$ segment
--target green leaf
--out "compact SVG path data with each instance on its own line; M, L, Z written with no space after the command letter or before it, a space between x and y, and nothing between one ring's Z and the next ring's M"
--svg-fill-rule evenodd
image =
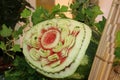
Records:
M21 14L21 17L24 18L28 18L31 14L31 10L30 10L27 8L25 8Z
M97 13L95 14L98 15L102 14L104 13L100 10L100 6L97 5L93 7L93 12Z
M65 14L63 13L68 11L68 7L63 5L64 6L60 7L60 4L56 4L58 5L55 5L51 11L49 11L42 7L38 7L35 11L34 13L33 11L32 18L33 25L34 25L38 23L46 20L51 19L56 17L56 15L63 18L67 17L64 15Z
M116 58L120 59L120 47L117 47L115 50L115 54Z
M13 65L17 67L17 66L21 66L20 62L24 64L25 62L23 57L23 61L20 57L17 56L14 61L13 64Z
M77 9L80 5L80 3L78 2L74 2L74 3L70 5L70 8L73 10Z
M63 18L67 18L67 16L65 14L61 13L57 15L59 15L59 17Z
M12 34L12 30L9 26L9 29L4 23L2 26L2 30L0 30L0 35L3 37L8 37Z
M63 5L60 10L60 12L67 12L68 11L68 7Z
M56 12L60 11L60 4L58 4L54 6L52 10L52 12Z
M87 65L88 63L88 59L89 61L88 56L89 55L85 55L83 58L81 63L79 64L82 65Z
M49 14L47 10L42 7L40 7L36 9L34 13L33 11L32 19L33 25L34 25L47 19L49 19Z
M91 7L86 9L86 13L89 18L94 19L99 15L104 13L101 11L99 6L93 6Z
M11 71L6 71L5 75L6 73L6 77L13 77L22 75L22 71L17 71L11 74L8 73Z
M100 32L103 32L104 26L105 28L106 19L103 15L102 20L102 21L97 22L99 23L95 23L96 26Z
M19 28L19 29L14 31L13 33L13 37L17 39L19 38L19 34L20 36L23 32L23 29L26 27L22 26L20 27Z
M6 50L6 46L4 42L1 41L0 43L0 47L2 50Z
M20 52L21 51L20 46L19 44L15 44L12 48L13 51L16 52Z
M118 31L116 37L116 46L119 47L120 47L120 31Z

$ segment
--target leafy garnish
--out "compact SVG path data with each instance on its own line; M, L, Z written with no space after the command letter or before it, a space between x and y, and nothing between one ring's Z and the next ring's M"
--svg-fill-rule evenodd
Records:
M35 12L33 12L32 16L32 20L33 24L34 25L49 18L49 15L47 10L42 7L40 7L36 9Z
M28 18L31 14L31 10L30 10L27 8L25 8L21 14L21 17L24 18Z
M7 27L4 23L2 26L2 30L0 30L0 35L3 37L8 37L12 34L12 30L11 27Z
M5 72L5 80L22 80L20 79L25 80L44 80L44 77L36 72L35 70L28 65L24 57L22 56L23 57L16 56L16 57L13 63L13 68L12 69Z
M63 5L64 6L61 6L60 12L67 12L68 11L68 7Z
M115 51L115 55L117 59L118 58L120 61L120 47L117 47Z
M15 44L12 48L11 50L13 50L15 52L20 52L21 50L20 45L19 44Z
M98 15L103 14L103 12L101 11L99 6L98 5L90 4L89 0L85 0L81 1L80 0L76 0L76 3L75 1L72 5L71 3L72 14L74 15L74 19L78 21L82 22L90 26L90 27L94 27L95 25L95 20Z
M21 37L19 36L23 34L23 30L25 27L26 26L29 24L29 21L26 20L29 20L29 16L31 15L31 11L27 8L25 8L25 9L21 14L21 19L22 19L26 21L24 22L21 20L23 23L22 25L21 23L21 28L20 26L17 30L10 26L8 26L4 24L1 26L0 31L0 50L2 51L1 55L2 53L2 58L3 56L5 60L12 61L14 58L16 54L14 53L21 52L20 44L15 44L15 41L19 39Z
M99 22L95 24L98 29L98 32L99 30L102 34L106 21L106 19L103 15L102 20L103 21L99 21Z
M120 47L120 31L118 31L116 37L116 47Z
M19 29L14 31L13 33L13 37L16 39L18 39L21 34L22 36L23 30L23 29L26 27L22 26L20 27L19 28Z
M6 46L4 42L0 41L0 47L2 50L6 50Z
M60 18L65 18L66 17L64 13L65 12L69 11L68 10L68 7L63 5L64 6L60 6L60 4L56 5L55 5L51 11L47 10L46 9L42 7L38 7L35 11L34 13L33 11L32 18L33 25L34 25L40 22L54 18L57 16L62 17Z
M115 55L117 59L118 62L119 60L118 65L120 62L120 31L118 31L116 35L116 42L115 40L116 46L115 51Z

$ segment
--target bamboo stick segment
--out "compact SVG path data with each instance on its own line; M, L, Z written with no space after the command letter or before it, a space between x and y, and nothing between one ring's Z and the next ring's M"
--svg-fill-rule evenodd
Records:
M112 64L110 63L107 65L110 67L106 67L106 71L103 75L103 76L101 80L108 80L112 67ZM115 56L111 55L110 60L111 61L113 61Z
M114 25L117 21L118 23L118 18L120 14L120 6L119 4L117 11L116 16L114 20Z
M100 61L102 62L100 63L105 65L100 65L100 67L98 71L98 75L96 76L95 80L100 79L98 80L102 80L102 76L106 68L107 64L108 63L104 61ZM105 55L106 61L109 59L109 54L107 54Z
M116 4L113 4L118 0L113 0L112 5L110 11L108 15L108 18L105 26L109 26L108 25L110 22L111 24L113 20L115 15L114 15L116 11ZM104 32L105 32L106 29L104 29L103 33ZM104 27L106 28L108 27Z

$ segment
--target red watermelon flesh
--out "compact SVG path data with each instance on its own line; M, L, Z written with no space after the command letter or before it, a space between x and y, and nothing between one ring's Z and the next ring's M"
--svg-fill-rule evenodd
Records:
M55 47L59 41L60 37L60 35L59 31L55 30L49 30L45 32L41 38L41 43L43 47L44 48L49 49Z

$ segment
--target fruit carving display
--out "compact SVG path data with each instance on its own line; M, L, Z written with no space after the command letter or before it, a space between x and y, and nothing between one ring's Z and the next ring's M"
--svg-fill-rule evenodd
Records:
M34 26L28 31L25 34L23 40L23 52L27 62L29 63L31 67L32 67L42 74L48 77L55 78L64 78L69 76L73 74L79 66L82 59L89 44L91 36L91 30L86 24L70 19L62 19L54 18L56 19L47 20L40 23Z

